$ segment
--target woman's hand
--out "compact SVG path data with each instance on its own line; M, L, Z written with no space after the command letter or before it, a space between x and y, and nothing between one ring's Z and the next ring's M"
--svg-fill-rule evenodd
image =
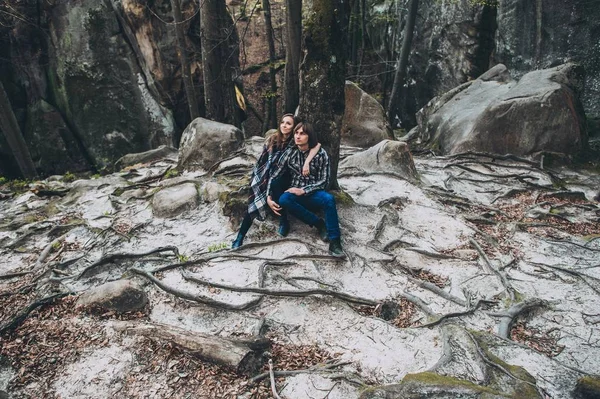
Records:
M267 204L276 215L281 216L280 211L281 213L281 207L276 202L272 200L271 196L268 196L267 199Z
M303 167L302 171L302 175L304 176L308 176L310 173L310 164L307 162L306 162Z

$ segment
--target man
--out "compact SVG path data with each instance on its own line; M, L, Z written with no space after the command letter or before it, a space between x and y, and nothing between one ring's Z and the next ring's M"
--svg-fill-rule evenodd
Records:
M329 253L333 256L342 258L346 256L342 248L338 216L334 197L325 191L329 183L330 175L329 159L326 152L321 148L310 163L310 171L308 175L303 175L302 170L306 158L311 148L317 145L318 141L311 124L307 123L299 123L294 130L295 147L290 148L281 156L276 172L271 176L267 190L267 203L276 215L280 215L282 208L305 223L318 229L319 234L324 241L330 240ZM281 176L286 170L290 173L290 188L280 196L278 204L271 199L271 182ZM289 231L289 225L287 221L282 219L279 232L285 236ZM314 214L309 209L323 210L325 215L325 221Z

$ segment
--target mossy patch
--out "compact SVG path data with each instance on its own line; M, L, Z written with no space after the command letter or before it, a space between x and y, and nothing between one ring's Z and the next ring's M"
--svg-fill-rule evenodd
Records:
M586 376L579 379L576 386L575 393L577 398L600 398L600 379L596 376Z
M346 192L342 190L335 190L337 191L333 191L329 192L334 196L337 206L351 206L355 204L355 202L351 195Z
M452 387L460 387L483 393L488 393L510 398L510 397L489 387L481 386L466 380L463 380L458 378L440 375L432 372L421 372L423 373L412 374L408 374L403 378L403 383L410 382L417 382L422 384Z

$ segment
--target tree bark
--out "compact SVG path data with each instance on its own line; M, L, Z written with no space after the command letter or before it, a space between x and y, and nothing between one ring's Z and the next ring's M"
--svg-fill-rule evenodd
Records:
M339 189L337 177L342 120L345 108L346 38L346 22L344 18L341 0L314 0L308 7L304 30L303 45L304 58L300 70L301 89L300 94L300 114L306 120L312 123L319 136L319 140L330 156L331 176L330 189Z
M267 124L267 129L263 129L264 132L270 128L277 128L277 89L275 63L276 59L275 46L271 17L270 0L262 0L263 9L263 13L265 20L265 27L269 50L269 63L270 85L270 90L267 94L267 110L265 120Z
M387 109L388 121L392 127L397 111L399 99L399 94L405 82L408 63L408 59L412 43L414 29L418 8L419 0L411 0L403 37L403 41L397 68Z
M180 0L171 0L173 14L177 41L177 53L180 61L182 74L181 74L188 105L190 120L191 121L199 116L199 111L197 99L191 75L190 66L188 60L186 42L182 22L182 17L180 5Z
M270 346L270 341L264 338L245 340L235 340L186 330L168 325L158 324L145 324L134 322L113 321L113 325L116 330L150 338L154 340L171 342L195 354L202 359L213 363L233 368L236 372L250 376L256 375L263 365L262 352Z
M0 81L0 127L16 160L22 175L26 178L33 178L38 176L28 148L23 137L19 126L13 111L7 94L2 83Z
M238 35L234 33L235 27L231 22L225 6L225 0L205 0L200 2L201 8L202 54L206 118L216 121L240 126L240 122L236 112L234 83L232 78L233 70L239 62L239 53L234 49L233 40Z
M302 0L286 0L286 30L287 34L286 47L285 84L284 85L284 113L294 113L299 105L300 88L299 83L299 69L301 53L302 21Z

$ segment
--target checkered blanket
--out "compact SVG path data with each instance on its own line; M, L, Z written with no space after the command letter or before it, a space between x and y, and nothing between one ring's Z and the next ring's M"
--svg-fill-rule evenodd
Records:
M248 213L252 218L256 218L260 220L264 220L269 208L267 204L267 189L269 180L272 174L277 167L279 159L289 144L293 144L293 140L291 140L280 150L273 148L270 152L266 144L263 148L263 152L257 161L253 169L250 184L250 194L248 200Z

